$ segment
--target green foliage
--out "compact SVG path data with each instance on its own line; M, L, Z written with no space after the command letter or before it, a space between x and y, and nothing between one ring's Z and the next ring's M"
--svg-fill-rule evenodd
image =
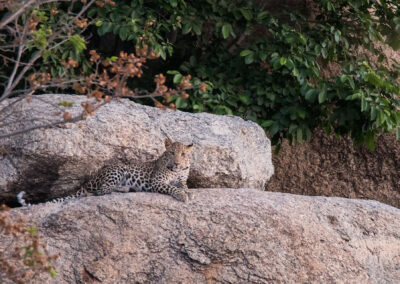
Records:
M39 29L33 33L33 45L38 49L45 49L48 45L47 38L52 34L52 30L42 25L40 29Z
M69 37L69 42L71 45L73 49L77 54L81 54L86 48L85 42L83 38L79 35L71 35L73 36Z
M111 33L120 38L125 50L137 46L147 46L163 59L149 69L149 79L145 89L154 88L153 75L167 72L172 75L170 84L179 84L184 75L192 75L194 83L206 82L209 87L191 90L189 100L175 95L168 98L169 102L184 110L196 112L206 111L221 114L233 114L255 121L267 130L274 144L279 144L284 137L295 143L310 139L314 130L319 127L340 135L350 134L357 143L373 148L375 138L384 132L395 131L400 136L399 94L398 76L400 63L383 55L382 49L390 46L394 49L400 49L400 2L392 0L379 1L361 0L327 0L301 1L290 10L282 1L204 0L200 1L166 0L145 1L141 0L124 0L92 6L81 18L87 18L89 26L85 34L90 35L87 45L94 46L97 42L89 42L95 33L98 38ZM89 57L81 28L76 26L74 31L67 33L66 38L50 49L47 43L49 38L64 24L73 21L65 9L58 7L59 13L50 13L51 4L47 9L33 10L39 25L33 35L32 52L42 50L43 67L55 77L72 78L75 73L87 74L90 70ZM79 63L79 70L67 68L62 63L71 59ZM72 7L78 11L82 4L78 2ZM111 59L119 54L104 54ZM309 5L301 8L301 2ZM334 71L328 72L334 66Z
M235 114L257 122L268 131L274 143L279 143L283 137L296 142L310 139L315 128L323 127L340 135L351 134L357 143L365 143L370 149L374 149L374 140L380 133L395 130L399 133L400 122L397 78L399 63L382 55L381 47L388 44L395 49L400 48L400 16L398 12L400 4L396 1L334 0L311 1L314 9L309 8L287 11L279 8L279 2L261 5L256 1L199 1L187 2L182 0L164 1L118 1L117 5L93 8L88 14L97 18L98 35L110 32L120 36L121 40L150 45L166 62L166 66L176 66L173 80L176 84L185 72L209 83L210 88L204 92L194 90L187 101L171 97L177 107L190 111L207 111L219 114ZM322 70L332 63L338 66L337 72L322 76ZM372 62L370 58L379 58Z
M30 228L26 228L26 232L28 232L31 236L35 236L38 230L36 227L28 227Z
M62 102L58 103L58 106L68 107L72 107L73 106L75 102L71 101L63 100Z
M54 268L50 268L49 273L52 278L56 278L58 274L57 273L55 269Z

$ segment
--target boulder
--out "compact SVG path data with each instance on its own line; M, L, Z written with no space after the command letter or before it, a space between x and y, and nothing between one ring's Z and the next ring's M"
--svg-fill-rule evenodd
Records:
M47 275L30 283L262 283L397 283L400 278L400 226L400 210L378 202L324 197L312 197L266 192L250 189L194 189L194 199L186 203L181 203L166 195L151 193L139 193L115 194L77 199L60 204L42 204L29 207L12 209L10 213L12 218L24 217L28 222L38 227L50 253L62 253L55 264L59 277L51 280ZM9 242L3 235L0 239L0 253Z
M148 161L158 158L165 149L164 142L166 138L185 143L194 143L195 148L192 154L191 170L188 183L190 187L229 187L233 188L248 187L262 189L273 173L270 142L261 127L254 123L234 116L222 116L204 113L195 114L178 111L165 110L137 104L125 98L105 105L84 121L64 125L47 129L39 129L5 139L0 139L0 146L6 154L0 165L0 203L14 201L16 193L22 190L26 191L29 199L35 202L46 200L65 195L79 186L91 174L107 163L112 163L116 160L131 161ZM14 122L0 129L0 136L19 128L31 126L39 123L57 121L65 110L75 116L82 111L81 103L87 101L87 97L72 95L43 95L34 97L31 103L24 101L13 106L14 110L7 119ZM59 106L63 101L65 106L73 103L72 107ZM1 105L10 104L14 100L9 100Z

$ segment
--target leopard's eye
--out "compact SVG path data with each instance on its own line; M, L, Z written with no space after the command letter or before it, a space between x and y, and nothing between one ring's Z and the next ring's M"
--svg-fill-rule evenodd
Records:
M175 155L175 153L173 152L169 152L172 154L170 155Z
M185 153L183 153L180 155L184 157L185 155Z

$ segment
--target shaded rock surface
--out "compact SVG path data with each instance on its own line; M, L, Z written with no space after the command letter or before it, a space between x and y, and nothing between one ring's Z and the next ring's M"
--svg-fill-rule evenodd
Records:
M363 147L356 147L350 138L337 139L333 136L326 135L323 131L318 131L310 142L291 147L285 142L279 154L272 157L275 168L275 173L265 188L269 191L284 192L305 195L314 195L333 196L351 198L372 199L400 208L400 142L395 139L395 134L385 134L378 138L375 151L371 151Z
M205 113L195 114L169 110L165 111L156 108L145 106L123 99L118 102L114 101L97 110L94 116L76 124L68 123L62 127L36 130L0 141L1 146L9 152L8 156L3 158L0 164L0 203L15 199L15 194L22 190L26 191L29 199L41 201L64 195L82 184L87 176L96 171L106 163L111 163L116 160L131 161L148 161L159 157L164 150L164 139L167 138L187 144L194 143L195 147L192 153L192 163L188 184L192 187L229 187L233 188L248 187L262 189L273 173L270 142L261 127L254 123L234 116L219 116ZM33 98L31 103L23 102L15 106L15 116L8 117L19 122L0 129L0 134L8 133L23 123L28 126L38 122L50 122L60 118L60 110L56 113L50 105L56 105L63 101L74 102L72 107L59 107L63 111L67 111L74 115L78 114L82 109L80 104L88 99L82 96L64 95L44 95Z
M397 283L400 278L400 216L400 210L374 201L351 200L342 198L310 197L266 192L250 189L194 189L194 199L187 203L178 202L165 195L149 193L116 194L78 199L61 204L37 205L27 208L12 209L11 214L15 219L22 215L40 229L51 253L61 252L61 257L55 262L59 276L55 281L46 277L33 283L243 283ZM0 247L8 242L0 239Z

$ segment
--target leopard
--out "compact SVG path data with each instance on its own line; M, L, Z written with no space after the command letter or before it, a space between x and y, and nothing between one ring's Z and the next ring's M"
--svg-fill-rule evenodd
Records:
M125 163L118 163L104 166L81 187L76 192L65 197L57 198L47 203L58 203L67 200L81 197L105 195L115 192L123 193L132 192L151 192L169 195L179 201L186 202L194 197L187 185L187 181L189 176L191 155L193 148L193 144L187 145L180 142L174 142L169 139L165 139L164 143L166 149L158 159L152 161L141 163L137 162ZM17 196L18 202L23 206L27 206L32 205L25 201L24 196L25 192L21 191Z

